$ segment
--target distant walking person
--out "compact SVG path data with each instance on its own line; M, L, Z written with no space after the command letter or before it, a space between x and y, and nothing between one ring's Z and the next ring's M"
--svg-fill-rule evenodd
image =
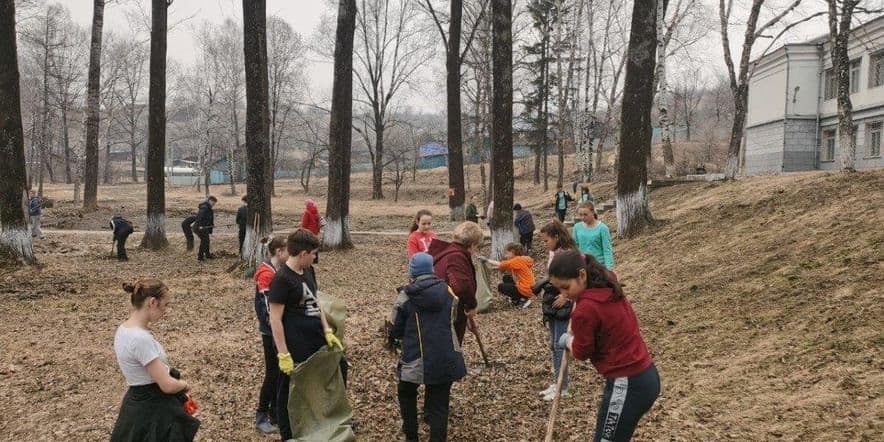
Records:
M209 196L206 200L199 205L194 226L194 232L200 238L200 242L198 254L198 260L201 262L212 258L210 251L210 236L213 232L214 220L213 206L217 203L217 199L213 196Z
M192 251L194 247L194 237L193 233L194 225L196 219L196 215L192 215L182 220L181 227L186 240L186 251Z
M479 218L478 213L478 209L475 203L476 199L476 195L472 195L468 204L465 209L465 217L466 221L474 222L478 224L478 220Z
M568 207L568 203L574 201L572 195L564 190L560 184L557 188L557 192L555 195L555 208L556 214L560 221L564 222L567 212Z
M325 224L325 220L319 213L315 200L308 198L305 201L305 209L302 218L301 227L309 231L318 238L320 238L320 233L321 229ZM314 264L319 264L319 252L317 251L314 255Z
M38 237L41 239L45 239L41 229L42 208L43 204L42 199L31 191L29 191L28 213L31 221L31 229L32 237Z
M125 245L128 237L134 230L132 223L119 215L114 215L109 223L111 229L113 232L113 239L116 243L117 251L117 259L120 261L128 261Z
M238 227L238 241L239 246L238 248L240 256L244 256L243 245L246 234L246 229L248 222L248 208L247 195L243 195L241 199L243 204L237 211L235 222Z
M520 244L526 249L526 253L529 254L532 248L535 226L532 215L528 210L523 208L518 202L513 206L514 216L514 224L518 231Z
M123 289L130 294L132 308L129 318L117 328L113 346L118 364L129 388L125 395L110 438L111 442L152 441L193 441L201 422L189 415L185 409L189 387L187 382L180 380L178 371L170 367L167 354L162 346L152 334L149 328L151 324L155 324L165 316L170 300L169 288L162 282L155 279L142 279L133 284L124 284Z

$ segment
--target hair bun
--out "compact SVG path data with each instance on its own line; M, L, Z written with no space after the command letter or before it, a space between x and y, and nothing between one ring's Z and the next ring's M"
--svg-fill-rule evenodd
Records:
M135 290L135 284L126 282L128 283L123 283L122 287L124 288L122 289L128 293L133 293Z

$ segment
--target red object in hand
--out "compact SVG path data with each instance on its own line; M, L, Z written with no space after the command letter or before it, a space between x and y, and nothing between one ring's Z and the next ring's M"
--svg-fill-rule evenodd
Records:
M184 405L184 409L187 414L192 416L200 409L196 402L190 395L186 395L186 400L183 405Z

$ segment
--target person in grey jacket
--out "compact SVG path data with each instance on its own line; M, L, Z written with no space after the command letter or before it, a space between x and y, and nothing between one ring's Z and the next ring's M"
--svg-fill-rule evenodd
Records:
M451 384L466 376L465 362L454 329L458 299L445 282L433 274L433 258L425 253L416 253L411 260L408 271L413 282L402 289L408 299L397 308L395 319L389 333L391 338L402 339L402 354L397 369L399 381L398 386L398 398L403 422L402 429L407 441L418 441L417 402L417 392L419 385L424 384L426 389L424 409L425 421L430 425L430 441L446 441Z

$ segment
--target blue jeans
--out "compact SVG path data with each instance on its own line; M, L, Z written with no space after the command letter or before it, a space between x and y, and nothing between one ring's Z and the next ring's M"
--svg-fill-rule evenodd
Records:
M558 342L560 337L567 332L568 325L569 321L552 318L548 322L550 330L550 348L552 352L553 360L554 374L553 383L557 382L564 352L565 350L558 347ZM569 377L566 367L562 387L563 390L567 390L569 383Z

